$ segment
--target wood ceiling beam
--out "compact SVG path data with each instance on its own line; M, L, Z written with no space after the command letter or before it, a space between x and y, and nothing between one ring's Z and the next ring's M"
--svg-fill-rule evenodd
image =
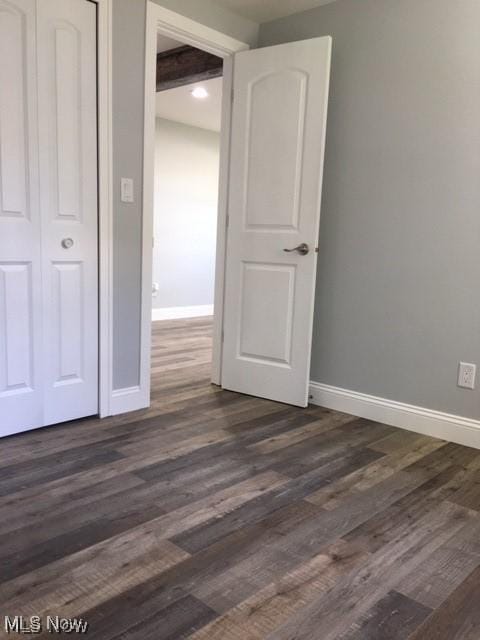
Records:
M177 48L157 54L156 92L158 92L222 76L223 72L223 59L214 55L190 46L182 46Z

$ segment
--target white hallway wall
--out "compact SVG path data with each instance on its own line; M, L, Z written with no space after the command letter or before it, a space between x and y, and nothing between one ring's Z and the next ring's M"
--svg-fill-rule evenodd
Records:
M153 319L211 314L214 296L215 253L217 210L219 157L219 133L158 118L156 119L154 244L153 257L153 281L158 284L158 293L153 298Z

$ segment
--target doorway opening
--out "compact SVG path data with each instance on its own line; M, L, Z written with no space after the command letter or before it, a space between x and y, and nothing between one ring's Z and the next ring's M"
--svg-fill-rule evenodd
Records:
M178 389L178 394L187 386L209 383L211 379L216 257L223 76L223 59L197 48L158 33L157 43L156 94L155 98L154 203L152 266L152 392Z
M230 148L230 129L232 105L233 59L237 52L249 49L249 45L229 36L152 2L147 2L146 27L144 150L142 241L142 261L140 355L140 373L139 386L130 391L128 401L128 410L147 407L155 403L155 396L151 398L152 313L153 257L155 171L156 83L159 36L170 38L174 47L178 43L184 46L189 45L223 60L222 70L223 74L218 191L218 205L216 246L213 327L211 331L212 349L212 359L210 381L218 385L221 383L222 344L227 218L228 186ZM157 340L153 348L159 345Z

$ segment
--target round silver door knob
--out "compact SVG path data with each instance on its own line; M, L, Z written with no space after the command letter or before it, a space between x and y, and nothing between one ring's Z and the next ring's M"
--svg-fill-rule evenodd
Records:
M72 238L64 238L61 242L62 247L65 249L69 249L73 246L74 242Z

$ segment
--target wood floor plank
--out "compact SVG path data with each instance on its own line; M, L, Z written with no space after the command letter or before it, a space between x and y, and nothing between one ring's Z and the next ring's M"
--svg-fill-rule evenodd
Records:
M350 572L360 561L365 559L365 554L352 546L340 541L335 543L303 564L288 572L278 580L269 584L193 635L191 640L238 640L245 638L252 640L260 640L279 627L292 615L313 599L330 591L339 579Z
M347 540L355 540L362 543L373 554L402 531L406 535L427 510L434 509L455 492L463 484L465 476L469 473L468 462L476 464L479 453L472 449L461 448L457 450L455 445L449 450L457 453L458 459L450 465L450 455L446 447L435 452L435 460L429 454L429 463L423 466L415 464L411 466L410 472L413 476L422 478L415 488L390 504L386 509L380 511L345 535ZM407 470L402 470L402 475L409 474Z
M455 590L468 576L474 568L480 566L480 521L476 519L468 523L452 538L440 547L428 558L418 566L416 571L409 574L397 585L397 590L403 594L431 609L435 609L441 606Z
M409 431L397 429L392 433L378 440L370 445L375 450L388 454L395 453L398 449L402 449L405 447L414 447L420 438L423 438L419 434Z
M435 612L415 631L409 636L409 640L477 640L480 636L480 609L478 605L480 601L480 567L477 567Z
M266 472L255 476L197 501L148 521L110 538L111 542L118 546L122 546L122 539L127 543L135 535L140 543L145 537L153 536L158 540L170 538L194 527L203 522L219 518L235 509L240 505L278 487L287 483L289 479L275 472Z
M87 471L95 467L101 467L106 464L124 460L126 456L116 451L107 449L94 452L87 456L79 455L78 459L64 461L59 459L54 465L50 460L46 464L32 465L34 467L24 472L19 468L15 474L9 466L6 473L11 477L2 478L0 485L0 496L8 496L20 489L23 490L30 487L38 488L40 485L48 483L54 480L61 479L64 483L66 477Z
M255 498L226 515L220 520L214 519L173 537L172 541L179 546L192 553L204 548L246 524L251 524L264 519L267 515L303 498L320 486L331 481L335 476L345 473L345 469L365 464L379 454L365 449L350 457L334 461L330 464L291 480L284 485L265 494Z
M144 536L140 540L135 536L125 536L117 540L109 539L28 573L0 586L2 597L2 611L7 615L62 615L68 617L74 617L91 609L102 607L106 603L123 599L123 595L154 576L159 575L187 559L189 555L166 540L160 541L153 535ZM116 610L116 618L119 618L123 605Z
M333 509L341 503L342 499L359 491L363 491L389 477L404 468L408 467L418 460L422 459L428 454L446 445L444 441L436 440L429 438L421 438L416 441L414 446L409 446L398 449L394 452L384 456L377 460L343 477L333 484L319 490L306 499L320 505L327 509ZM371 450L376 450L373 446Z
M374 487L358 499L354 498L340 508L330 512L308 502L290 504L282 510L276 511L266 518L253 525L245 526L235 533L246 535L255 540L247 558L237 560L233 567L229 567L215 576L211 576L198 587L193 587L193 593L220 613L235 605L253 593L248 588L242 589L238 586L239 576L246 577L253 582L257 590L294 566L300 560L307 560L326 546L333 543L373 515L382 511L401 496L406 495L422 483L422 479L404 474L401 479L385 481L382 486ZM219 543L228 543L229 537L221 539Z
M157 613L131 627L115 637L119 640L179 640L188 637L198 629L206 625L216 617L216 613L191 595L186 595L185 597L174 602Z
M164 608L182 597L188 592L209 606L208 600L195 592L209 586L215 590L215 581L234 569L244 561L250 560L255 549L260 552L269 549L270 533L257 524L254 533L251 529L238 531L192 557L186 559L168 570L153 576L119 595L96 607L82 612L85 618L91 621L92 629L96 630L93 636L99 638L114 637L125 627L159 612ZM295 528L295 524L319 508L301 502L288 508L281 514L277 514L277 521ZM258 571L269 568L272 555L261 553L254 563ZM241 575L236 575L234 583L237 598L243 583ZM266 560L266 566L258 566L258 558L263 556ZM233 595L221 589L225 600ZM299 559L292 558L293 567ZM125 603L128 603L128 611L124 611Z
M470 476L461 489L454 494L451 498L452 501L462 506L480 511L480 470L478 470Z
M48 519L66 514L74 509L79 512L86 511L89 504L103 498L109 497L145 483L142 479L127 473L109 479L94 485L94 489L92 492L92 485L88 485L77 490L73 489L68 492L68 500L65 499L64 494L59 495L55 493L50 494L47 492L43 494L41 502L33 500L29 497L18 498L8 505L4 504L0 509L6 517L0 521L0 535L27 527L33 527L37 525L40 514L48 514ZM45 523L45 516L40 522Z
M293 616L290 621L272 635L267 636L267 640L290 640L293 636L297 640L313 639L316 635L324 640L338 640L347 637L356 621L362 618L383 597L396 586L399 580L416 568L417 563L427 557L444 542L454 536L471 515L456 505L443 504L440 508L422 518L408 535L399 537L384 547L357 569L350 574L346 580L341 581L324 597L316 600Z
M272 452L296 444L312 437L331 430L342 424L354 421L352 416L339 413L335 414L326 410L325 415L312 422L285 433L271 437L249 446L250 449L257 453L263 454Z
M381 599L364 615L354 623L353 627L347 634L343 636L344 640L407 640L410 633L416 629L431 613L430 609L407 597L395 591L391 591Z
M76 529L56 535L45 541L32 544L24 543L24 551L20 554L17 549L10 553L0 558L0 584L21 575L53 562L58 559L93 545L102 540L108 539L120 532L130 529L141 523L154 518L163 513L162 509L155 505L145 508L145 504L131 506L123 512L115 517L109 516L101 517L97 520L84 524ZM20 547L24 541L20 539Z

